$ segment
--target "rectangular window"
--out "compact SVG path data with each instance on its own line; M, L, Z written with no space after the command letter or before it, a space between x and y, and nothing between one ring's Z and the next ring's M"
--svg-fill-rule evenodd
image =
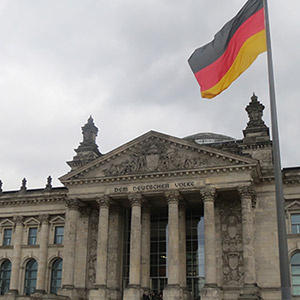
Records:
M3 246L7 246L11 245L12 233L12 229L4 229L3 244Z
M292 233L295 234L300 234L300 214L292 214L291 217Z
M37 241L37 231L38 231L36 227L32 228L29 228L28 241L28 245L36 245Z
M63 244L64 228L63 226L56 226L55 229L54 244Z

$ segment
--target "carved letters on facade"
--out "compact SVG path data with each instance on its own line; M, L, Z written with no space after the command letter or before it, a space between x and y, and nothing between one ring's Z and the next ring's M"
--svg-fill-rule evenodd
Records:
M116 164L111 164L109 168L104 171L106 176L123 175L136 173L169 171L176 170L193 169L207 165L208 163L212 163L212 158L204 157L203 155L200 157L187 152L177 146L170 144L158 139L151 139L131 150L127 159L120 163Z
M222 253L223 251L222 259L223 283L226 285L232 285L236 286L238 285L242 285L244 281L244 272L243 251L242 234L241 205L239 200L232 201L223 201L220 205L221 228L222 244Z

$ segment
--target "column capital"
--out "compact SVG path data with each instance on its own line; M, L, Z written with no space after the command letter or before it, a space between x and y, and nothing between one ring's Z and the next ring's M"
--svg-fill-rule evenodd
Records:
M130 202L132 208L134 206L138 206L142 207L142 203L144 202L144 198L142 194L136 193L130 193L129 195L128 193L128 198Z
M49 224L49 214L40 214L38 217L38 218L42 225L43 224Z
M13 220L16 226L17 225L22 225L23 223L23 216L15 216L14 215Z
M69 210L76 210L78 211L80 207L81 205L82 207L82 203L79 199L73 198L67 198L66 201L66 205Z
M204 202L211 201L209 202L214 202L216 197L217 193L215 188L204 188L200 190L200 193L202 197Z
M252 202L252 207L255 207L256 203L256 194L254 189L252 185L243 185L245 186L241 186L237 187L237 190L239 195L241 199L250 198Z
M110 199L109 195L103 195L99 197L96 200L96 201L99 206L99 208L109 208L111 204L111 197Z
M182 199L183 199L179 191L167 191L166 193L165 191L165 196L169 205L171 203L179 204Z

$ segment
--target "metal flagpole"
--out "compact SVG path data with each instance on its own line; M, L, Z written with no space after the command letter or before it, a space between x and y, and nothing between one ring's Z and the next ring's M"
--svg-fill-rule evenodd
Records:
M291 300L291 292L290 275L288 255L287 238L286 230L285 213L281 167L279 140L277 116L275 93L274 75L273 68L272 54L270 33L269 16L267 0L263 0L264 2L267 48L268 66L269 88L270 100L271 118L271 122L273 145L274 172L275 176L276 205L277 209L278 244L279 246L280 273L281 283L281 290L282 300Z

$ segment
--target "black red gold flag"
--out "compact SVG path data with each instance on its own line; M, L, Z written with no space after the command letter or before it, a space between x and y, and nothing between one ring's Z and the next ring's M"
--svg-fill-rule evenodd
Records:
M224 90L248 68L252 64L259 54L267 50L266 41L265 25L263 0L248 0L247 2L234 18L227 22L219 32L215 35L214 40L206 45L195 50L188 61L191 68L201 88L201 94L203 98L212 98L218 95Z

